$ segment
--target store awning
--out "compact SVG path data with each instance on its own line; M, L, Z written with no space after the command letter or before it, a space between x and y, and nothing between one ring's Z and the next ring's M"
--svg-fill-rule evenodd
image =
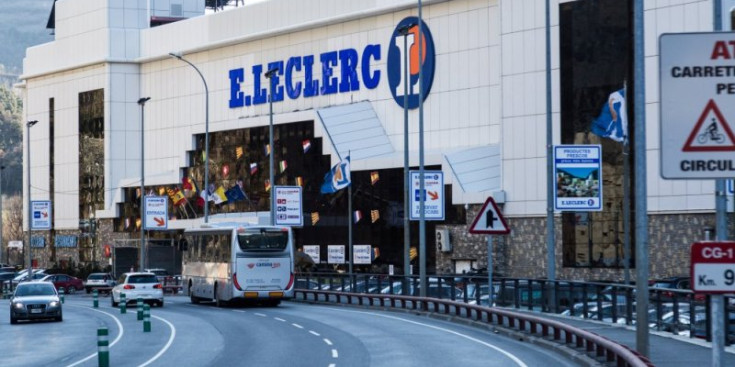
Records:
M500 145L490 145L470 148L447 154L445 156L448 163L463 192L490 192L499 190L501 185L501 166Z
M323 108L316 111L325 131L325 144L331 143L332 147L337 151L340 157L345 158L349 153L352 161L361 160L393 153L394 149L383 127L370 102L357 103Z

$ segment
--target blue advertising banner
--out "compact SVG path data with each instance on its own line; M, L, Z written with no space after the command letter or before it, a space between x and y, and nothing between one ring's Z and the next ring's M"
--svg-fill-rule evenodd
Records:
M555 210L570 211L602 211L602 184L601 145L562 145L554 147L554 163L555 189L554 200Z

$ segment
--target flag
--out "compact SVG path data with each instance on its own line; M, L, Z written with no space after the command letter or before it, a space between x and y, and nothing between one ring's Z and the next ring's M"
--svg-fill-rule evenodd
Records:
M373 247L373 256L372 260L374 261L376 259L380 256L380 251L378 247Z
M281 160L283 161L280 161L279 165L281 173L283 173L287 168L287 161L285 160Z
M140 199L141 195L141 189L136 187L135 192L136 199Z
M418 251L416 247L415 246L411 246L410 249L409 254L410 260L414 260L418 255Z
M166 194L166 188L164 187L159 187L158 192L159 196L161 196L165 194Z
M311 146L310 140L308 139L302 141L303 152L306 153L310 150Z
M311 219L312 225L314 225L318 222L320 218L319 219L319 214L318 212L315 212L311 213Z
M346 187L351 184L350 171L350 157L348 156L332 168L324 177L324 183L321 187L321 193L333 193Z
M135 221L136 228L139 229L141 228L142 221L141 218L137 218Z
M184 203L186 199L185 198L184 194L177 188L169 189L168 187L167 192L174 206L178 206Z
M380 218L379 210L371 210L371 222L374 223Z
M124 229L129 229L131 222L130 218L128 217L129 218L125 218Z
M227 202L227 196L226 198L224 187L220 186L210 195L210 200L214 201L215 204L221 204Z
M370 175L371 185L375 185L379 180L379 173L378 171L374 171L370 173Z
M625 97L625 89L621 89L610 94L606 103L602 108L600 115L592 123L591 129L592 133L604 138L609 138L618 142L625 142L627 139L627 113Z
M266 192L270 191L271 187L271 184L269 180L265 180L265 190Z
M182 188L185 190L191 190L193 189L192 180L190 177L183 177L182 180Z
M250 174L251 176L255 175L258 171L258 164L255 162L250 164Z
M299 176L298 175L295 179L295 184L298 186L303 187L303 177Z
M354 223L358 223L362 218L362 214L360 210L356 210L354 213Z
M205 201L208 199L209 195L207 191L208 190L202 190L200 193L199 197L197 198L196 205L200 207L204 207L205 205Z
M237 184L233 186L225 192L225 196L226 196L228 201L233 202L235 202L243 200L247 198L247 196L241 186L242 181L238 179L238 184Z
M269 144L266 144L264 148L264 150L265 156L269 156L271 152L271 148Z
M236 158L239 159L241 158L244 152L242 146L237 146L235 150Z
M230 169L228 164L224 164L222 167L222 171L223 177L225 177L226 178L229 174Z

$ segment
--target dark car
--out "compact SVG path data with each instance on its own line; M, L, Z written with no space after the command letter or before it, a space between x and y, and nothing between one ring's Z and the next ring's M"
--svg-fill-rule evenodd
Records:
M677 292L680 291L686 291L691 290L691 276L675 276L655 280L650 283L649 288L651 291L651 298L654 300L670 301L675 298L682 299L693 298L698 301L704 300L704 294L693 294L689 292Z
M79 290L84 290L84 285L82 280L78 278L69 275L61 274L53 274L42 278L41 281L45 281L53 283L55 287L59 290L63 287L66 294L72 294Z
M32 281L20 283L16 288L10 301L10 324L17 324L19 320L45 319L49 318L58 321L62 321L62 306L56 289L53 283L47 282Z

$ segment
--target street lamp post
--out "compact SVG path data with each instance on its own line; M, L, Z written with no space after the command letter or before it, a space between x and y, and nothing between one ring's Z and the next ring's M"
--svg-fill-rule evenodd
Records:
M32 218L31 195L31 159L30 128L34 126L39 121L35 120L27 121L27 133L26 131L27 139L27 188L28 222L28 241L27 248L28 252L27 257L28 279L32 279L32 261L31 246Z
M143 271L145 263L145 240L144 236L145 232L145 212L144 201L145 195L144 186L144 110L145 104L151 97L142 97L137 102L141 107L141 174L140 193L141 191L140 200L140 214L141 222L140 237L141 241L139 271Z
M209 208L209 155L209 95L207 83L203 75L197 67L186 59L179 53L170 52L169 55L186 63L192 67L199 75L204 85L205 93L205 163L204 186L205 191L207 194L204 201L204 222L208 224Z
M275 192L274 185L275 187L274 178L274 136L273 113L273 80L272 78L279 70L278 66L269 70L265 73L265 77L269 79L270 88L269 91L269 146L270 150L269 155L269 171L270 193L270 224L275 226Z
M0 165L0 263L4 262L3 261L3 225L2 204L2 172L5 168L5 166Z
M409 146L408 111L408 54L407 37L411 30L415 25L413 22L399 28L398 33L404 37L404 45L403 49L404 63L403 72L404 84L404 96L403 100L404 118L404 208L404 274L407 278L410 274L409 270L410 266L410 235L409 206L409 155L408 150ZM408 285L404 289L408 290Z

